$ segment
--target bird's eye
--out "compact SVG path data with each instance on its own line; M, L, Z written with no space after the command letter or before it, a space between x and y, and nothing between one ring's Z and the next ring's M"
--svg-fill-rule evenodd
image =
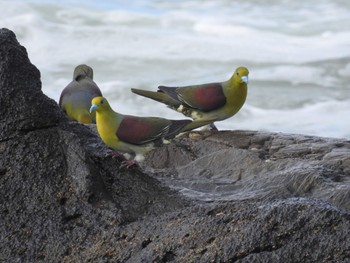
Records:
M238 77L240 75L238 71L236 74Z
M104 100L101 100L100 103L101 105L104 104Z

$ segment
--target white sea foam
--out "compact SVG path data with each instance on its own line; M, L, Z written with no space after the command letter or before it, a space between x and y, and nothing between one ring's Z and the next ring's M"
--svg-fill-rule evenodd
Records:
M244 65L250 69L249 95L246 104L235 117L216 124L221 129L252 129L278 131L350 138L350 42L350 2L343 0L313 0L304 2L271 0L262 2L254 0L241 2L221 0L215 1L158 1L154 0L130 1L123 0L83 1L14 1L0 0L1 10L0 25L14 31L22 45L26 47L31 60L41 71L44 92L57 101L61 91L70 81L76 64L86 63L94 68L95 80L116 110L128 114L163 116L176 119L183 118L178 113L168 110L165 106L132 94L129 89L133 87L155 90L158 85L185 85L226 80L237 66Z
M277 132L299 133L329 137L333 137L350 138L350 133L348 120L350 115L350 99L342 101L326 101L304 106L296 109L280 110L270 109L268 110L254 107L249 105L238 115L221 123L223 129L230 129L233 125L237 129L270 130ZM267 122L269 125L265 126Z

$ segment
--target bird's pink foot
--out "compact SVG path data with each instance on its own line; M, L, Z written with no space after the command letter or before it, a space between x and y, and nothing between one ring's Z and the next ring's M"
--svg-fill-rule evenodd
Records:
M134 160L126 160L124 161L123 161L120 167L120 168L124 168L124 166L127 170L128 169L133 166L136 165L137 167L137 162Z

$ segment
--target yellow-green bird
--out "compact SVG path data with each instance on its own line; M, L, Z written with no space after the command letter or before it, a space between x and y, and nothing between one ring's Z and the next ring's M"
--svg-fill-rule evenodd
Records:
M216 129L213 122L226 119L236 114L241 108L245 102L247 95L248 76L249 72L246 67L238 67L235 71L230 79L224 82L212 83L180 87L173 87L159 86L157 92L138 89L130 89L135 93L166 104L170 108L179 112L193 119L195 123L210 123L213 128Z
M99 88L93 80L93 69L89 66L84 64L76 67L73 76L73 80L63 90L60 97L59 104L61 108L67 115L70 120L74 120L84 124L95 123L95 114L90 114L89 110L91 105L91 101L94 97L103 96Z
M192 120L169 120L164 118L154 117L142 117L125 115L115 112L110 106L106 98L102 97L96 97L92 100L91 105L90 112L96 112L96 123L98 132L102 140L108 147L121 152L130 154L136 158L132 160L123 161L122 165L128 168L138 161L142 161L145 153L164 143L164 140L173 138L182 131L187 130L187 125L191 124Z

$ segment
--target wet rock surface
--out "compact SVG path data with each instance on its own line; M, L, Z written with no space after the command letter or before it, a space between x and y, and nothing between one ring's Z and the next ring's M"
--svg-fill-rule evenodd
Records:
M245 131L202 132L185 134L167 145L149 153L140 168L119 169L120 159L110 157L111 153L91 129L78 123L69 122L53 100L46 97L41 91L40 72L30 63L25 48L19 45L12 31L1 29L0 34L0 117L0 262L282 262L348 262L350 257L350 142L342 139L330 139L307 136Z

